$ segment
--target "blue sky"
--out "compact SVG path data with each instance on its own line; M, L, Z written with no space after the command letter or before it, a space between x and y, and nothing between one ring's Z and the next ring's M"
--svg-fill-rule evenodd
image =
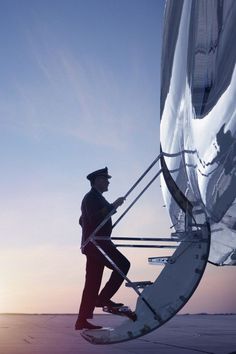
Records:
M84 276L84 259L80 254L80 229L78 225L81 199L90 187L85 176L93 170L107 166L113 177L106 198L111 201L124 194L159 153L159 113L161 44L164 4L163 0L66 0L40 0L2 0L0 4L0 40L2 48L0 62L0 111L1 177L0 194L1 235L0 268L3 272L0 282L0 312L77 312ZM114 231L115 235L169 236L171 224L163 204L159 180L150 189ZM130 277L153 277L153 270L147 266L147 257L154 253L124 250L133 265ZM198 296L207 296L203 287L189 311L217 311L217 300L214 308L207 300L202 308ZM120 297L130 297L126 290L121 290ZM228 271L228 282L234 274ZM235 303L230 302L230 309L235 309ZM213 283L206 282L206 289ZM124 207L133 199L129 198Z
M163 6L163 2L124 1L3 1L1 13L1 34L4 45L4 54L1 58L1 124L2 166L4 171L1 191L6 200L3 205L22 209L28 200L27 208L33 213L33 205L40 203L36 208L45 212L50 199L71 196L70 204L74 203L70 213L78 213L80 198L88 187L85 177L90 171L107 165L115 177L110 199L126 192L130 185L159 152L159 86L160 42ZM3 242L26 245L52 241L45 233L36 239L31 235L12 235ZM59 238L56 242L75 242L66 235ZM52 205L48 213L53 213L52 218L57 218L52 209L56 206ZM27 210L25 223L30 222Z

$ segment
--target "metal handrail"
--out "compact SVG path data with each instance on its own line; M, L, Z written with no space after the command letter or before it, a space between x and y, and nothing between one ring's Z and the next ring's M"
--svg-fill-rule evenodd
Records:
M146 186L138 195L134 200L129 206L121 215L115 222L112 227L113 228L115 227L126 214L138 200L143 194L150 186L155 180L162 172L162 170L161 168L158 172L151 180Z
M144 245L138 244L140 245L134 244L115 244L116 247L120 247L133 248L131 247L136 248L159 248L161 249L162 248L175 249L179 246L175 245L152 245L142 244Z
M151 169L160 159L163 154L164 153L162 153L157 156L157 157L149 166L146 170L132 186L125 195L124 198L126 199L128 196L135 188L141 181ZM114 213L116 210L115 208L111 210L111 211L104 219L96 228L87 239L82 246L84 248L95 235L105 224L110 218Z
M193 153L192 154L196 153L196 150L184 150L182 151L177 153L171 154L163 152L160 153L149 166L144 172L132 186L125 195L124 198L125 200L128 196L136 187L147 174L154 166L160 159L162 156L169 157L175 157L189 153ZM110 212L104 219L89 236L82 246L83 247L85 247L94 237L97 232L101 229L114 213L115 213L116 209L115 208L110 211ZM113 226L113 229L123 217L137 201L141 196L154 181L160 174L161 174L162 170L161 168L158 172L148 184L135 199L131 204L121 216L115 223ZM172 173L176 171L178 171L178 169L174 169L176 170L169 171Z

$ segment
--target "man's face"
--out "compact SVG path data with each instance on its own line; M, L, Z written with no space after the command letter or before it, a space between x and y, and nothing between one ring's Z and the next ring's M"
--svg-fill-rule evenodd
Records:
M104 176L98 176L97 178L96 176L95 182L94 184L97 189L102 193L106 191L108 191L108 189L109 183L110 183L108 178Z

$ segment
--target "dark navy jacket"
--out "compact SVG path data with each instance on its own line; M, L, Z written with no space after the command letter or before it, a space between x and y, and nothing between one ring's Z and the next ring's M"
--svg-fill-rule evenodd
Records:
M91 243L84 247L83 248L83 244L90 235L96 228L104 219L115 207L107 201L102 195L99 191L92 187L90 191L86 194L82 201L81 210L82 214L79 221L82 228L82 252L86 254L88 251L93 249ZM96 234L96 236L100 236L107 237L109 240L112 230L112 221L110 217L109 219L104 225Z

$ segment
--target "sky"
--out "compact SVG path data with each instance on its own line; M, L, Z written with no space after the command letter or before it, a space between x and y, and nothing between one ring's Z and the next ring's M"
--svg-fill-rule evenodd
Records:
M163 0L19 0L0 0L0 40L1 46L0 69L0 127L1 181L0 219L1 244L0 255L0 312L20 313L77 313L84 282L85 258L80 253L81 230L78 224L81 200L90 188L85 175L95 170L107 166L112 177L109 190L104 196L111 202L124 195L159 153L159 127L160 67L164 4ZM113 236L170 236L172 226L162 198L160 181L156 181L113 231ZM195 313L203 312L216 313L236 312L236 291L234 285L235 271L232 267L220 268L209 265L199 287L182 312ZM129 276L132 280L151 280L156 278L162 269L147 264L147 257L157 255L163 256L163 252L150 250L135 250L126 248L121 250L130 260L132 265ZM134 307L135 296L130 289L122 287L115 298ZM118 217L138 193L139 189L131 194L114 218ZM110 272L106 272L103 278L105 282ZM142 186L149 181L148 177Z

